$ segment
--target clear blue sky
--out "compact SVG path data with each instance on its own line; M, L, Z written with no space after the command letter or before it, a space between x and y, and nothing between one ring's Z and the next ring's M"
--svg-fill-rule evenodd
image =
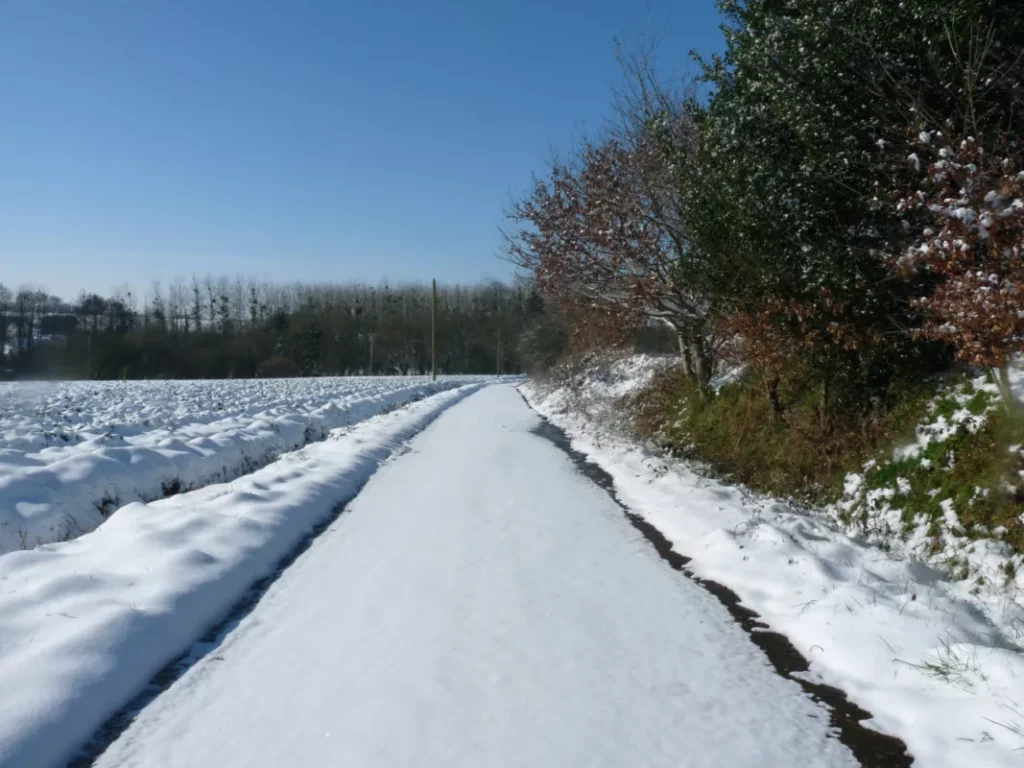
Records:
M1 0L0 22L0 281L10 286L33 281L70 300L82 289L106 292L121 282L143 290L154 280L210 273L277 279L394 281L431 278L459 281L508 276L509 266L496 259L502 211L512 196L528 187L531 171L542 169L552 147L564 147L581 131L598 129L610 113L611 88L619 80L613 38L631 41L659 31L665 70L684 71L688 49L710 52L722 46L713 0L645 4L634 0L478 0L474 2L301 0Z

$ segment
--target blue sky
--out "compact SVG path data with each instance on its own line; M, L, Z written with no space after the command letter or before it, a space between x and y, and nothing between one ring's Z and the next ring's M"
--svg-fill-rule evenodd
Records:
M82 289L104 292L123 282L142 290L154 280L210 273L284 280L469 280L510 275L510 267L496 258L503 208L544 165L552 147L565 147L579 132L598 130L610 113L611 89L619 79L613 38L630 42L657 31L662 38L661 59L666 72L682 72L689 48L710 53L722 45L713 0L645 4L626 0L549 0L453 2L309 0L2 0L0 12L0 281L12 287L32 281L70 299Z

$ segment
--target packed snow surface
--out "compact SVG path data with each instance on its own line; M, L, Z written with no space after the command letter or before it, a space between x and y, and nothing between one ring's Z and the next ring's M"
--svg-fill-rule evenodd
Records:
M481 390L445 413L378 472L343 515L288 569L223 643L150 704L97 761L99 768L135 767L424 766L452 767L621 766L854 766L853 756L830 732L827 713L793 681L781 678L717 600L663 562L606 493L576 472L568 456L531 431L540 421L510 385Z
M613 477L618 498L660 530L681 554L691 558L689 567L698 575L728 586L775 631L785 634L810 663L810 678L841 688L875 717L866 724L902 739L921 768L958 768L976 766L1018 768L1024 749L1024 604L1015 584L950 582L942 571L915 560L897 545L887 552L839 529L829 517L710 479L686 463L661 456L627 437L617 422L616 397L636 389L630 383L648 376L654 361L634 357L594 376L583 376L570 387L527 384L522 389L534 406L571 436L573 445ZM984 542L977 542L977 557L984 557Z
M187 650L210 625L221 619L255 581L263 577L317 525L356 493L382 462L435 417L480 386L472 384L436 395L349 428L337 430L325 441L311 444L231 483L212 486L148 504L136 503L119 510L105 525L79 539L0 556L0 766L7 768L45 768L64 764L105 720L132 699L163 666ZM326 580L315 590L326 604L358 583L333 584ZM367 551L386 552L386 542L364 541ZM205 757L189 765L216 765ZM283 624L277 630L288 634L293 628ZM402 491L412 499L412 487ZM286 759L277 765L295 765Z
M116 508L135 501L149 501L216 482L226 482L267 463L280 454L324 438L330 429L351 424L424 395L467 383L474 377L443 377L435 384L425 377L328 377L296 379L32 383L0 383L0 554L73 538L98 527Z

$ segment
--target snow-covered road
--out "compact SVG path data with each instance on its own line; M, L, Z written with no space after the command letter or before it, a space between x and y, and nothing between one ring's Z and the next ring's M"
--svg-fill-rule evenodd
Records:
M827 712L809 699L797 683L780 677L716 599L662 562L604 491L576 472L568 457L532 431L540 422L512 386L487 386L449 410L409 444L409 450L383 466L340 518L274 584L225 641L146 707L95 764L103 767L414 766L856 766L849 750L830 734Z

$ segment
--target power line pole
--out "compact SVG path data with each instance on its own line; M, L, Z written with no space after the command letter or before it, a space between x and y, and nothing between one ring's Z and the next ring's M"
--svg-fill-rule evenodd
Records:
M437 298L436 279L432 279L431 336L431 358L432 380L436 382L436 306Z
M499 324L497 331L497 339L496 362L496 375L501 376L501 357L502 353L501 340L501 328Z

